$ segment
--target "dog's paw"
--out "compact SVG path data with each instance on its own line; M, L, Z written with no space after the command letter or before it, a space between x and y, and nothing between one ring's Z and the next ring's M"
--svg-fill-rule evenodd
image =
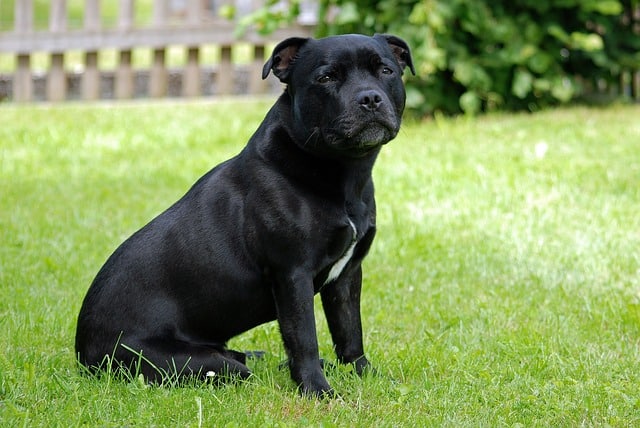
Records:
M336 397L336 394L325 377L322 370L319 365L313 368L301 369L296 367L292 367L292 377L298 385L298 389L302 396L313 398L326 399Z
M339 398L339 396L332 387L327 384L324 386L312 386L302 385L299 387L299 391L302 396L312 399L328 400L333 399Z

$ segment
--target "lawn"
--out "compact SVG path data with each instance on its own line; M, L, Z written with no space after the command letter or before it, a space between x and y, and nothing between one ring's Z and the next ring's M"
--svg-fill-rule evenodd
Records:
M253 100L204 103L119 104L0 107L0 426L410 426L639 426L640 420L640 106L618 106L606 109L571 108L538 113L406 122L398 138L383 149L375 169L379 232L364 267L363 316L366 350L380 373L360 379L341 368L329 370L328 378L342 398L318 402L298 396L287 372L277 367L285 357L276 324L267 324L233 340L233 348L266 350L266 358L250 363L255 375L245 383L223 386L192 384L176 387L148 387L144 383L82 377L75 364L73 346L76 316L91 279L111 252L125 238L182 195L210 167L238 152L266 112L270 102ZM332 361L331 341L316 299L321 355Z

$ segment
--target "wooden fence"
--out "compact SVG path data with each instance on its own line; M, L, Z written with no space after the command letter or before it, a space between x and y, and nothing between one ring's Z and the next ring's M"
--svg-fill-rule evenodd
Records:
M218 16L221 9L250 12L256 0L154 0L150 22L138 25L135 15L135 0L107 0L118 3L117 22L111 26L103 25L100 0L84 0L82 25L76 29L68 29L68 6L66 0L50 0L48 29L41 30L34 28L34 0L15 0L13 31L0 32L0 54L15 55L15 71L5 75L4 91L0 84L0 99L5 98L20 102L45 99L54 102L77 98L88 100L106 98L125 99L144 96L159 97L170 95L193 97L210 94L228 94L242 92L253 94L264 93L268 88L260 76L265 59L265 46L290 36L305 36L311 33L312 23L297 24L286 30L278 30L267 38L249 30L239 39L234 36L237 23ZM251 45L250 58L245 59L245 79L241 89L237 89L237 68L233 62L233 51L238 42ZM167 64L167 51L173 46L184 46L186 59L180 70L170 69ZM145 70L134 69L131 53L140 48L151 49L151 66ZM117 63L111 71L100 70L99 54L108 49L117 50ZM217 64L204 67L200 60L202 47L212 45L219 50ZM72 51L82 53L82 65L79 70L65 70L65 55ZM34 70L32 57L37 53L49 56L48 67L44 72ZM177 79L180 90L170 87Z

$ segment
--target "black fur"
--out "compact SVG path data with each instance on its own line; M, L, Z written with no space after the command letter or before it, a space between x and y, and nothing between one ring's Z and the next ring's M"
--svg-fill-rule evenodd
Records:
M79 314L75 348L81 364L95 370L104 369L105 357L131 371L138 369L150 381L161 381L163 374L206 377L211 372L247 378L250 374L244 354L225 348L229 338L277 318L288 357L292 377L304 393L323 395L332 392L320 365L313 310L315 293L320 293L339 362L353 363L360 374L369 364L364 354L360 313L361 265L375 235L375 202L371 171L381 146L397 135L406 98L401 77L405 65L414 71L407 45L397 37L347 35L316 40L295 38L280 43L264 67L263 78L271 71L288 86L240 154L208 172L176 203L126 240L105 263L90 287ZM341 258L347 263L341 270L336 264Z

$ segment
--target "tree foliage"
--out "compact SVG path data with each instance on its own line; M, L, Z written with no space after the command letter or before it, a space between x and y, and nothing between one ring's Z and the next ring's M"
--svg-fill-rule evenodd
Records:
M510 110L535 110L545 106L572 101L591 91L598 84L617 84L624 70L640 70L640 0L385 0L373 2L362 0L319 0L318 35L386 32L401 36L410 44L419 76L408 81L408 106L420 113L444 112L448 113L489 111L497 109ZM293 0L292 16L297 14L299 1ZM268 22L268 13L261 16Z

